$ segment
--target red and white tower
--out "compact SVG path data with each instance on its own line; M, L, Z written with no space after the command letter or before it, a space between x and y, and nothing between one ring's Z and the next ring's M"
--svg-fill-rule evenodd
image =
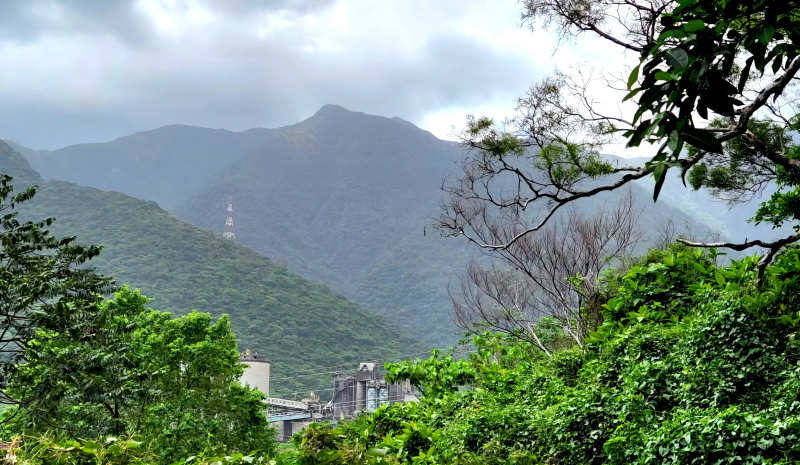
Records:
M233 223L233 214L232 199L233 198L229 197L228 202L226 220L225 227L223 235L224 238L232 240L235 240L235 237Z

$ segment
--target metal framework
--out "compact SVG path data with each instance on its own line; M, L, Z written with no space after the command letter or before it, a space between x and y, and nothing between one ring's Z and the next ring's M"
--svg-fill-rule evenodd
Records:
M226 221L223 236L225 239L235 240L235 237L233 223L233 213L232 198L229 196L226 215Z

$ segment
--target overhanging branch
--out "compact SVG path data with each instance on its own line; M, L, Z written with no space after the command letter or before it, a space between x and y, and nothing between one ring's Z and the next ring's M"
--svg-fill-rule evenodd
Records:
M742 251L754 247L761 247L767 249L768 253L758 262L759 270L759 280L763 275L765 270L776 254L782 247L800 241L800 232L799 232L785 238L772 242L764 242L760 240L749 241L742 243L721 242L711 243L706 243L694 242L683 239L678 239L679 242L692 247L705 248L728 248L737 251Z

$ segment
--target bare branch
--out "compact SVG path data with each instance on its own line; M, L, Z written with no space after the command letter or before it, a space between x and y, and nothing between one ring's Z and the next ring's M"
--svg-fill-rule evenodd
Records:
M507 249L488 252L494 260L490 267L473 260L469 266L458 296L451 294L454 304L454 321L459 327L476 332L486 329L507 333L531 343L547 354L556 349L539 335L543 329L539 323L545 317L554 318L562 332L573 340L573 344L582 347L585 336L600 324L600 308L602 300L597 286L600 274L608 265L610 260L627 256L644 236L637 224L638 214L630 191L614 208L603 208L592 216L582 216L574 209L566 212L535 235L529 235L511 243ZM517 226L513 219L488 216L477 210L473 218L484 223L482 230L486 235L501 239L516 235Z
M759 261L759 277L762 277L765 270L776 254L782 247L800 241L800 232L799 232L785 238L772 242L765 242L757 240L740 243L723 242L707 243L694 242L683 239L678 239L678 241L691 247L708 248L727 248L738 251L742 251L754 247L759 247L767 249L768 253Z

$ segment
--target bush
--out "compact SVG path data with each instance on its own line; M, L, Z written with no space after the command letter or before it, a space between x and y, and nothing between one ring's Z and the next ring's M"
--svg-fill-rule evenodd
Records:
M617 279L619 283L618 297L607 304L604 323L585 352L575 348L559 351L550 358L535 356L506 340L503 349L498 349L499 336L475 338L480 350L466 361L435 356L426 361L387 367L396 377L408 376L427 388L420 403L391 405L335 428L327 426L313 433L326 439L312 441L309 430L297 437L299 463L467 463L628 464L748 463L775 464L800 462L800 375L797 333L800 323L798 300L800 253L796 248L784 252L759 280L756 257L749 257L719 269L714 250L709 255L690 249L682 248L650 254ZM473 388L458 389L458 377ZM433 390L429 386L441 379L447 381Z

